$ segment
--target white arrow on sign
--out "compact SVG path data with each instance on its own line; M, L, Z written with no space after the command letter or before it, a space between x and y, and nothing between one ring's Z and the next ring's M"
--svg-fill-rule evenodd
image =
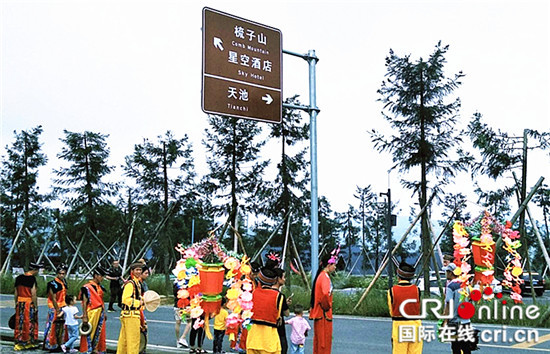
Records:
M261 100L264 100L268 105L272 103L273 99L269 94L267 94L261 98L263 99Z
M220 38L216 37L214 37L213 40L213 45L220 50L223 51L224 49L222 43L223 45L223 41Z

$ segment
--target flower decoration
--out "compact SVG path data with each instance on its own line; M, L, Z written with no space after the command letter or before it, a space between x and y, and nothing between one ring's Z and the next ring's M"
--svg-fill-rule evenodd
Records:
M522 278L523 270L521 264L521 257L518 250L521 246L520 236L518 231L511 230L512 226L511 222L507 221L505 227L502 231L501 235L503 243L503 249L507 251L508 253L505 258L507 265L503 273L505 278L502 282L502 285L509 288L513 291L510 296L514 301L516 303L522 303L521 289L519 285L524 282Z
M496 249L496 245L493 236L501 236L503 243L503 247L508 253L505 259L507 265L503 274L502 286L509 287L512 291L511 298L517 303L521 302L521 291L519 285L524 281L520 278L523 273L520 256L518 250L521 246L520 236L518 232L513 230L511 222L507 221L504 225L488 212L484 211L478 218L464 224L457 220L453 226L453 234L455 262L461 271L460 279L465 296L468 292L467 289L471 289L469 272L472 268L468 261L473 258L474 267L474 283L481 285L481 291L485 287L491 286L494 278L494 268ZM482 296L486 300L494 299L492 294Z
M181 315L183 320L188 315L195 319L210 314L216 306L220 307L221 297L212 293L212 285L218 283L207 280L201 285L201 277L207 273L218 272L218 268L223 271L222 276L219 280L219 290L222 284L229 288L226 294L227 300L227 306L232 312L228 317L226 321L228 332L233 338L237 335L241 326L251 327L250 320L252 313L252 283L248 276L251 271L248 257L227 252L225 249L212 234L208 238L187 247L178 244L175 248L181 255L182 259L178 261L173 272L177 279L175 283L177 287L178 307L185 307ZM202 321L199 326L205 327L206 335L210 335L208 322ZM214 279L207 276L205 279ZM274 259L278 256L274 254Z

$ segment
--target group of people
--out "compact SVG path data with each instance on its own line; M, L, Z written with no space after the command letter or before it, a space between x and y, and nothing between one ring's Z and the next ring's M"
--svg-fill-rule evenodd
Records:
M66 268L63 264L57 268L55 278L47 284L47 297L48 312L44 335L43 348L52 352L76 352L74 345L79 333L78 319L82 320L79 351L83 353L106 353L106 323L107 317L103 296L105 290L101 284L105 277L111 280L111 297L108 312L114 310L113 305L116 301L121 309L120 316L121 326L116 353L139 353L140 337L147 334L147 322L143 312L144 303L143 296L150 271L143 261L130 265L130 275L121 288L122 272L117 261L109 271L99 267L94 269L92 279L80 288L78 298L82 304L82 315L78 315L78 310L75 306L75 297L67 293ZM305 338L311 329L307 320L303 318L303 308L299 304L294 307L295 317L286 321L292 301L280 291L286 280L284 271L279 266L280 261L276 255L270 255L263 267L253 263L251 276L254 286L251 325L250 330L242 329L237 340L231 341L231 347L239 351L253 354L276 353L287 354L289 347L286 337L285 324L292 326L290 353L304 353ZM410 281L416 276L414 267L402 261L397 269L398 283L388 290L388 305L392 321L392 353L422 353L423 340L402 342L397 339L401 326L419 328L422 321L405 317L402 310L408 315L420 315L420 289ZM318 354L330 353L332 346L332 297L333 289L330 275L335 271L338 260L338 252L332 252L321 259L312 288L309 317L314 322L313 353ZM38 312L36 275L43 264L31 263L28 271L15 279L15 351L38 348ZM175 298L174 311L176 323L175 329L177 345L181 347L190 347L190 353L205 353L203 346L205 334L203 328L195 323L205 318L188 319L184 333L180 336L182 310L178 305L175 286L174 291ZM450 310L449 303L458 306L460 286L456 280L455 268L452 257L445 257L445 269L447 276L445 295L446 302L445 315L453 311L454 316L443 325L467 326L469 321L461 319L457 314L456 308ZM221 308L214 316L214 330L213 353L222 353L222 346L226 328L225 321L229 313L224 300ZM452 353L470 354L471 343L456 340L452 342ZM187 344L186 336L190 331L190 340Z
M288 298L281 290L286 281L285 272L280 267L280 260L276 254L269 254L263 267L252 261L250 275L254 289L252 293L252 315L250 329L241 328L237 337L230 341L230 347L236 351L255 354L272 353L304 353L305 339L311 329L309 322L303 317L304 307L298 304L294 306L295 317L285 320L290 313L289 307L292 303L292 295ZM335 271L338 258L338 253L333 253L322 258L320 266L315 278L311 299L310 319L314 320L314 353L330 353L332 344L332 285L329 275ZM191 353L204 353L203 345L204 341L204 329L196 323L204 321L203 317L192 319L187 317L187 323L182 335L180 335L183 308L178 307L177 293L179 289L175 282L174 287L174 303L176 346L181 347L189 347ZM228 315L228 311L223 298L222 306L218 313L214 314L214 326L213 353L222 353L222 345L226 329L225 321ZM289 344L287 340L285 325L290 325L292 329ZM190 333L188 344L185 336Z
M75 296L69 295L66 279L67 266L61 264L56 270L56 277L47 284L47 297L48 313L44 332L43 349L55 352L106 353L106 325L107 317L104 300L104 289L101 284L106 276L117 283L122 276L122 272L110 271L98 266L92 271L92 279L80 288L77 297L82 306L82 314L78 316L78 309L75 305ZM130 265L130 277L124 283L119 300L121 328L118 342L117 353L139 353L140 337L147 332L147 323L143 311L144 302L142 297L145 291L144 284L151 271L143 261ZM43 264L31 263L28 271L15 278L15 306L14 351L39 348L38 333L38 311L36 275ZM79 349L74 348L74 344L80 335ZM79 318L83 324L78 324ZM110 308L112 308L113 297Z

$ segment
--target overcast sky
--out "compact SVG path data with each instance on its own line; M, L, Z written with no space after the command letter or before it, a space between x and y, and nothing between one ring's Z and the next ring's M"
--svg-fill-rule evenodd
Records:
M326 195L337 210L345 211L357 186L373 185L375 191L385 191L389 185L387 172L392 158L374 151L367 132L371 129L387 130L388 126L380 113L382 107L376 93L385 75L384 59L391 48L399 55L411 54L413 58L428 57L439 40L450 45L446 75L451 76L461 70L465 73L463 84L455 93L462 99L461 129L476 111L482 113L486 122L511 134L521 135L524 128L549 131L549 8L546 1L209 1L163 1L2 0L1 11L1 149L13 141L13 132L43 125L42 141L50 162L41 172L41 187L47 189L51 180L50 170L60 165L54 156L60 152L63 129L76 132L91 131L109 134L110 163L120 169L124 156L131 154L134 144L172 130L178 138L188 133L193 143L199 173L206 171L202 143L207 116L201 111L202 7L207 6L282 30L284 49L302 53L314 49L320 60L317 66L318 139L319 195ZM307 63L301 59L283 55L283 97L301 94L302 102L308 103ZM547 155L533 153L530 157L529 185L533 185L540 175L550 178ZM411 203L410 193L400 191L398 172L391 172L390 183L402 207ZM470 179L464 177L454 189L468 192L472 190Z

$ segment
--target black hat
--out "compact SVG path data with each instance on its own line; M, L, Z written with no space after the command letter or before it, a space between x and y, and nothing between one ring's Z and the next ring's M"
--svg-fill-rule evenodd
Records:
M411 265L403 261L402 261L397 269L397 273L399 277L400 278L406 280L410 280L414 278L415 274L415 268Z
M258 273L260 271L261 265L257 262L254 261L250 263L250 266L253 273Z
M63 271L67 271L68 267L66 264L63 263L59 265L56 269L56 273L59 273Z
M31 262L29 266L29 269L33 270L37 270L41 268L44 268L44 264L42 262L38 263L39 262L34 263L36 262Z
M258 274L257 280L261 283L265 285L273 285L276 283L277 279L277 274L272 269L265 267L263 268L262 268Z
M94 275L98 275L103 276L107 275L108 273L103 267L99 266L98 266L94 269L93 273Z

